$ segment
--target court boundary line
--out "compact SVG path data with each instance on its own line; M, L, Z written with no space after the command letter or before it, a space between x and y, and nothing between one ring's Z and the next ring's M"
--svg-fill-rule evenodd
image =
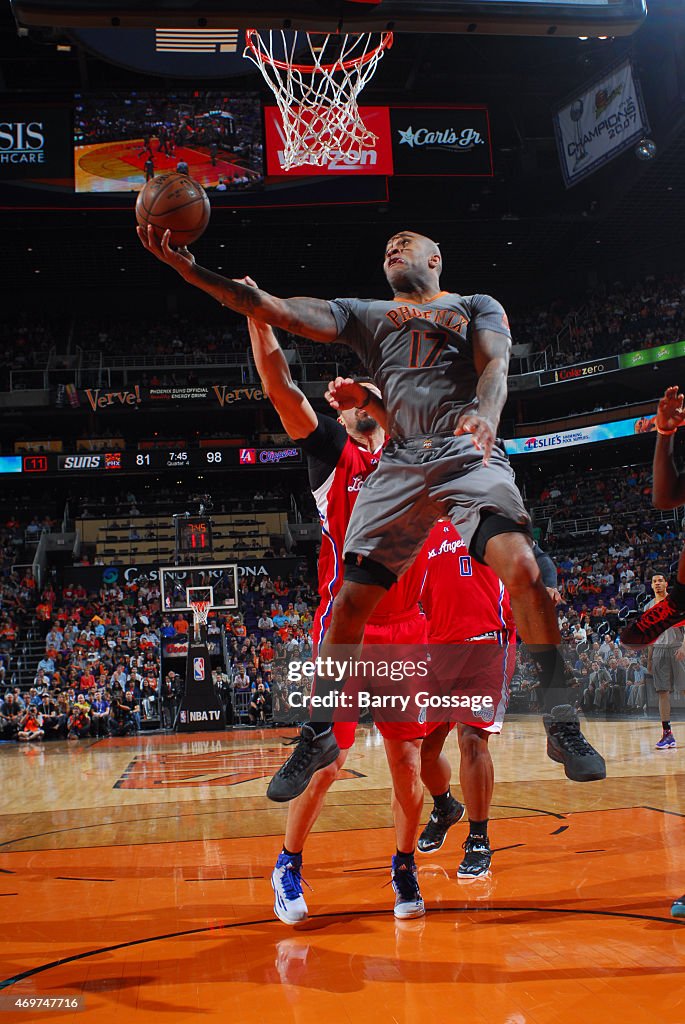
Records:
M76 825L68 828L48 831L5 841L0 843L0 857L4 853L9 854L67 852L76 850L97 849L110 849L132 847L136 848L151 845L174 845L186 843L209 842L231 842L273 838L281 833L265 833L246 836L223 836L211 839L205 837L189 839L159 840L152 842L95 844L90 846L47 848L34 850L2 850L3 847L40 837L96 828L114 827L124 824L133 824L183 818L187 815L172 814L149 818L133 819L84 825ZM492 820L499 821L515 821L549 817L566 819L575 814L586 814L609 813L642 809L684 818L685 814L652 807L648 805L631 805L619 807L587 809L569 812L564 815L541 809L536 813L531 815L507 816ZM333 831L327 830L312 832L313 836L320 835L351 833L359 831L386 831L395 829L393 825L385 826L361 826ZM193 817L221 814L227 814L225 809L195 813ZM253 810L264 812L278 809L271 806ZM493 805L514 808L518 805ZM380 806L374 804L360 806ZM228 813L241 813L237 810Z
M150 943L194 935L265 925L274 925L275 917L266 919L228 923L146 937L90 950L31 968L12 977L0 980L0 992L21 981L61 966L96 956ZM427 909L425 914L466 913L533 913L583 915L642 921L650 921L684 927L685 919L680 920L671 916L662 916L617 911L586 909L526 906L489 907L467 906L441 906ZM391 914L387 908L374 910L342 911L311 914L306 921L345 918L371 917L380 916L387 917ZM298 930L294 928L294 934L298 934ZM300 929L300 934L308 929Z

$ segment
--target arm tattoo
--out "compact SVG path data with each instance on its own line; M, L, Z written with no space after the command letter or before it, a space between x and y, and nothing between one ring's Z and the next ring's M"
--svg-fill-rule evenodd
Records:
M487 363L479 377L476 392L479 404L478 413L494 422L495 427L498 423L507 397L507 361L501 358L494 358Z

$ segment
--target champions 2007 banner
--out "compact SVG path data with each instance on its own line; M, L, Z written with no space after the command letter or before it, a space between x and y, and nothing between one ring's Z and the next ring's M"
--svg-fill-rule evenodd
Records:
M624 151L649 131L649 125L638 83L629 60L625 60L587 87L584 92L569 99L554 115L554 125L563 176L566 187L572 186Z

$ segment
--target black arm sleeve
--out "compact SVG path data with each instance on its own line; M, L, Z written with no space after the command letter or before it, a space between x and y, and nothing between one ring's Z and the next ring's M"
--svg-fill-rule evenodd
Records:
M303 449L307 457L309 480L311 490L316 491L331 474L339 460L348 437L346 429L331 416L322 416L317 413L317 425L313 432L305 438L293 440L295 444Z
M543 583L545 587L557 589L558 577L557 568L552 558L535 543L533 549L534 554L540 570Z

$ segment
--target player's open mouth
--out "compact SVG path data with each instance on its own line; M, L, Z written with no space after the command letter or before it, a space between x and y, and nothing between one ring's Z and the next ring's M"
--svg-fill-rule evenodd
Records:
M404 259L403 259L399 257L395 257L390 260L389 260L388 264L389 268L398 263L405 263Z

